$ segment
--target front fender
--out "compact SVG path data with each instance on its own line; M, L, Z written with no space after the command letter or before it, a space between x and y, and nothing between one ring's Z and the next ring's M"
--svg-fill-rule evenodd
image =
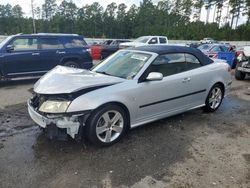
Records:
M94 110L105 104L110 103L120 103L125 106L128 110L130 114L130 116L132 115L131 110L132 109L133 109L132 105L128 103L128 101L129 99L123 97L113 96L97 98L92 97L88 96L80 97L76 98L78 99L73 100L67 110L68 113L73 112L90 110ZM134 100L132 99L131 99L129 100Z
M129 87L129 85L121 83L122 84L118 84L99 89L90 92L82 95L72 101L70 105L67 110L67 112L72 112L90 110L94 110L103 105L107 103L114 102L120 103L124 105L128 110L131 118L135 117L137 113L137 109L136 105L135 100L128 90L133 89L133 84L130 85L131 88L127 88Z

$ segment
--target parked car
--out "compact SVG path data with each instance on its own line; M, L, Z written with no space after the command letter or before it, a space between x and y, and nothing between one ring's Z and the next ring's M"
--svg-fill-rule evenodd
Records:
M238 80L244 80L247 74L248 75L250 76L250 58L248 57L249 58L244 57L241 61L237 63L235 71L235 78Z
M93 66L92 59L90 55L89 50L83 37L78 35L72 34L50 34L21 34L10 36L0 43L0 77L10 78L24 76L41 75L45 73L53 68L58 65L62 65L72 67L89 69Z
M187 43L186 46L193 48L197 48L202 44L197 42L193 42L191 43Z
M91 55L93 59L97 60L104 59L110 55L118 50L119 50L119 45L120 43L129 42L129 40L123 39L108 39L110 40L105 40L104 42L100 44L96 44L91 46Z
M126 42L130 42L129 40L123 39L116 39L118 40L114 40L108 45L104 45L102 46L101 55L101 59L105 59L106 58L115 52L119 50L119 45L122 43Z
M217 43L219 44L203 44L198 47L199 51L200 50L206 55L211 58L219 59L223 59L227 61L227 62L233 69L236 67L237 61L237 54L235 50L235 46L234 46L227 44L221 44Z
M125 48L132 47L136 47L148 45L164 45L168 44L168 38L164 36L143 36L138 38L132 42L129 42L121 43L119 47L122 49Z
M218 58L218 53L221 52L228 52L228 48L224 45L218 44L203 44L199 46L198 49L200 50L206 55L211 58Z
M207 44L216 43L216 41L214 39L210 38L205 38L201 40L200 43Z
M243 53L245 56L250 57L250 46L242 46L238 48L237 50L239 53L240 56L240 53Z
M145 46L124 50L120 50L105 60L90 71L59 66L54 69L41 78L34 86L34 95L28 102L28 110L31 117L35 122L47 131L51 138L57 138L59 134L69 134L73 139L78 139L84 135L93 143L98 145L105 146L110 145L120 140L121 138L128 129L193 109L202 107L209 112L213 112L218 109L232 82L228 64L221 62L224 60L214 60L214 62L197 49L187 47L169 46L158 46Z

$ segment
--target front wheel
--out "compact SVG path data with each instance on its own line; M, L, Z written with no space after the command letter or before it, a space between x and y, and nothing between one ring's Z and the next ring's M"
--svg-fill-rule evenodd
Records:
M224 93L223 90L222 86L219 84L215 84L211 89L209 92L209 93L206 100L204 110L207 112L213 112L217 110L218 109L222 102Z
M109 104L102 107L100 108L90 116L90 118L87 123L86 128L86 135L89 141L94 144L100 146L108 146L113 144L119 141L125 133L128 126L128 119L126 114L124 110L119 106L111 104Z

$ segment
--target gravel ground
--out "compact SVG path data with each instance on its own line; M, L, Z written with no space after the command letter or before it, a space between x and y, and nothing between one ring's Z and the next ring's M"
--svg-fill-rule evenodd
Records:
M36 79L20 80L1 83L0 92L0 187L6 188L11 187L27 188L32 187L58 187L62 188L75 187L119 187L124 188L128 187L139 188L164 187L177 188L198 188L215 187L250 188L250 97L248 89L250 85L250 79L243 81L234 81L230 95L224 99L223 104L217 112L208 114L199 109L168 118L131 130L120 143L107 148L97 148L85 142L80 143L70 140L66 142L52 141L48 140L41 131L30 119L27 113L26 102L30 95L30 91Z

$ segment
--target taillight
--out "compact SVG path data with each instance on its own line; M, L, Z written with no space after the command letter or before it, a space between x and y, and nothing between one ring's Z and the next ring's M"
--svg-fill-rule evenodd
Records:
M241 51L237 51L236 53L236 57L241 56L239 55L243 55L243 52Z

